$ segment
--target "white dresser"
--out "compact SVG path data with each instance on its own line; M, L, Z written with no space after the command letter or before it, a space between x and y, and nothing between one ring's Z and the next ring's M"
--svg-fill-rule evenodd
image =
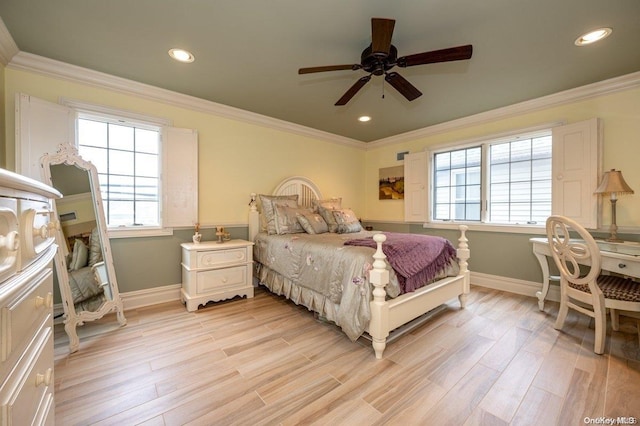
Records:
M254 291L252 280L252 269L253 265L252 252L254 243L243 240L230 240L223 243L212 242L190 243L182 243L182 282L181 299L186 305L188 311L196 311L199 305L203 305L210 301L218 301L239 296L253 297Z
M62 197L55 189L38 182L4 170L0 168L0 425L54 425L54 409L53 300L53 276L52 263L57 247L54 243L56 230L60 226L52 210L52 199Z

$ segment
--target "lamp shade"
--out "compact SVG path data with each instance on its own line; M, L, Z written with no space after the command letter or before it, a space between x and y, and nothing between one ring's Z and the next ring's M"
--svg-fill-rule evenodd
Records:
M633 194L634 192L625 181L622 175L622 172L614 169L610 169L612 170L605 172L601 182L599 186L594 193L599 194L609 194L613 193L618 194Z

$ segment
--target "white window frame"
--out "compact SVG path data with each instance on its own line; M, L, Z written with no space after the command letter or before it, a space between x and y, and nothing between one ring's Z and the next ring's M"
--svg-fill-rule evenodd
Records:
M156 232L164 228L162 213L163 188L162 181L162 142L163 126L149 122L135 121L125 116L117 116L76 110L75 122L76 126L76 145L82 156L82 152L79 137L79 124L80 120L89 120L104 123L129 126L139 129L153 130L158 132L158 165L157 163L158 173L157 177L158 182L157 209L158 221L158 225L122 225L116 226L107 224L108 232L134 231L147 231ZM103 196L104 206L106 210L110 201ZM103 170L98 170L99 174L105 174ZM105 148L107 153L113 148ZM105 218L110 216L105 210ZM105 173L109 176L113 173ZM82 145L86 147L91 145Z
M447 220L439 220L434 218L435 213L434 209L435 201L435 188L431 184L431 198L434 205L430 206L431 212L429 216L430 222L434 224L441 223L449 223L453 222L477 225L520 227L524 226L539 227L544 227L544 223L538 223L534 224L526 223L518 223L492 222L488 221L490 181L491 177L489 172L490 168L490 146L510 142L520 139L525 139L534 138L542 136L551 136L552 132L550 127L535 130L512 132L507 135L495 136L490 136L474 142L460 145L452 145L435 149L430 152L430 160L432 164L429 177L433 183L433 176L435 172L434 157L438 154L478 147L481 147L481 170L480 219L476 221L451 219Z
M418 183L414 191L405 192L405 222L421 222L424 228L443 229L453 229L462 223L468 225L470 230L493 232L502 232L532 234L545 234L544 224L525 224L519 225L482 222L448 221L432 221L432 205L431 198L433 194L433 153L467 148L480 145L488 141L494 142L507 141L517 135L528 135L552 128L552 213L570 216L588 228L597 229L599 217L597 213L598 199L592 193L598 182L602 167L602 127L598 117L580 122L566 124L560 121L540 124L540 125L464 141L434 146L419 152L405 155L405 176L423 176L425 181L415 178ZM579 179L584 190L577 196L572 192L568 195L563 191L562 184L570 178L566 166L561 160L570 152L566 149L581 149L582 153L569 154L571 159L582 158L581 168L575 169L576 161L567 162L575 171L580 170L578 177L572 170L570 184ZM572 206L577 203L582 206L579 210L586 213L582 217L572 216L572 211L565 211L567 205Z
M75 121L76 130L75 145L78 146L77 129L78 118L82 116L114 121L123 120L128 123L144 128L151 126L160 128L160 144L159 177L160 181L159 194L159 226L128 226L108 227L109 238L120 238L162 236L173 235L173 228L193 226L197 221L197 138L195 152L195 160L189 159L192 167L185 169L193 171L195 177L191 177L191 185L195 194L195 200L191 200L195 205L195 218L177 220L174 216L167 219L167 215L176 209L167 206L168 199L166 188L170 173L166 172L170 166L166 160L168 147L168 139L167 134L172 133L172 130L193 132L197 136L197 132L186 129L173 129L171 120L159 117L151 116L114 108L84 102L70 99L62 98L60 104L72 109L75 115ZM186 151L193 152L193 148Z

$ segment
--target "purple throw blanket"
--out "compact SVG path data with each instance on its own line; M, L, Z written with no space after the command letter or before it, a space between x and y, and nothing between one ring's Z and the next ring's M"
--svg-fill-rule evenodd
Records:
M432 281L457 255L456 250L446 238L426 235L385 232L387 239L382 245L382 249L388 261L395 271L399 282L402 293L411 292ZM346 241L344 245L362 246L376 248L376 242L370 237L369 238L355 239Z

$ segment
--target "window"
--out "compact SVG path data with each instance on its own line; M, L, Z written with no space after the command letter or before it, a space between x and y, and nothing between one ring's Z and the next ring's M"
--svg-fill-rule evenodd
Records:
M489 189L488 222L529 224L544 223L551 212L551 135L547 134L539 137L521 138L503 143L489 145Z
M19 94L16 109L18 133L17 171L34 179L41 179L39 159L43 152L56 152L61 141L76 141L80 155L95 164L100 175L101 197L109 227L109 238L144 237L171 234L176 227L191 227L198 222L198 132L193 129L172 127L169 119L147 115L69 99L62 99L59 105L24 94Z
M481 210L481 147L470 148L434 154L434 190L435 194L434 219L439 220L462 220L479 221Z
M474 146L433 153L433 204L432 215L434 220L472 221L507 224L542 224L551 213L551 130L529 135L520 135L497 141L488 141Z
M94 164L97 168L108 227L161 227L160 212L160 155L161 127L151 124L130 122L126 120L85 114L79 114L77 122L77 136L80 155Z

